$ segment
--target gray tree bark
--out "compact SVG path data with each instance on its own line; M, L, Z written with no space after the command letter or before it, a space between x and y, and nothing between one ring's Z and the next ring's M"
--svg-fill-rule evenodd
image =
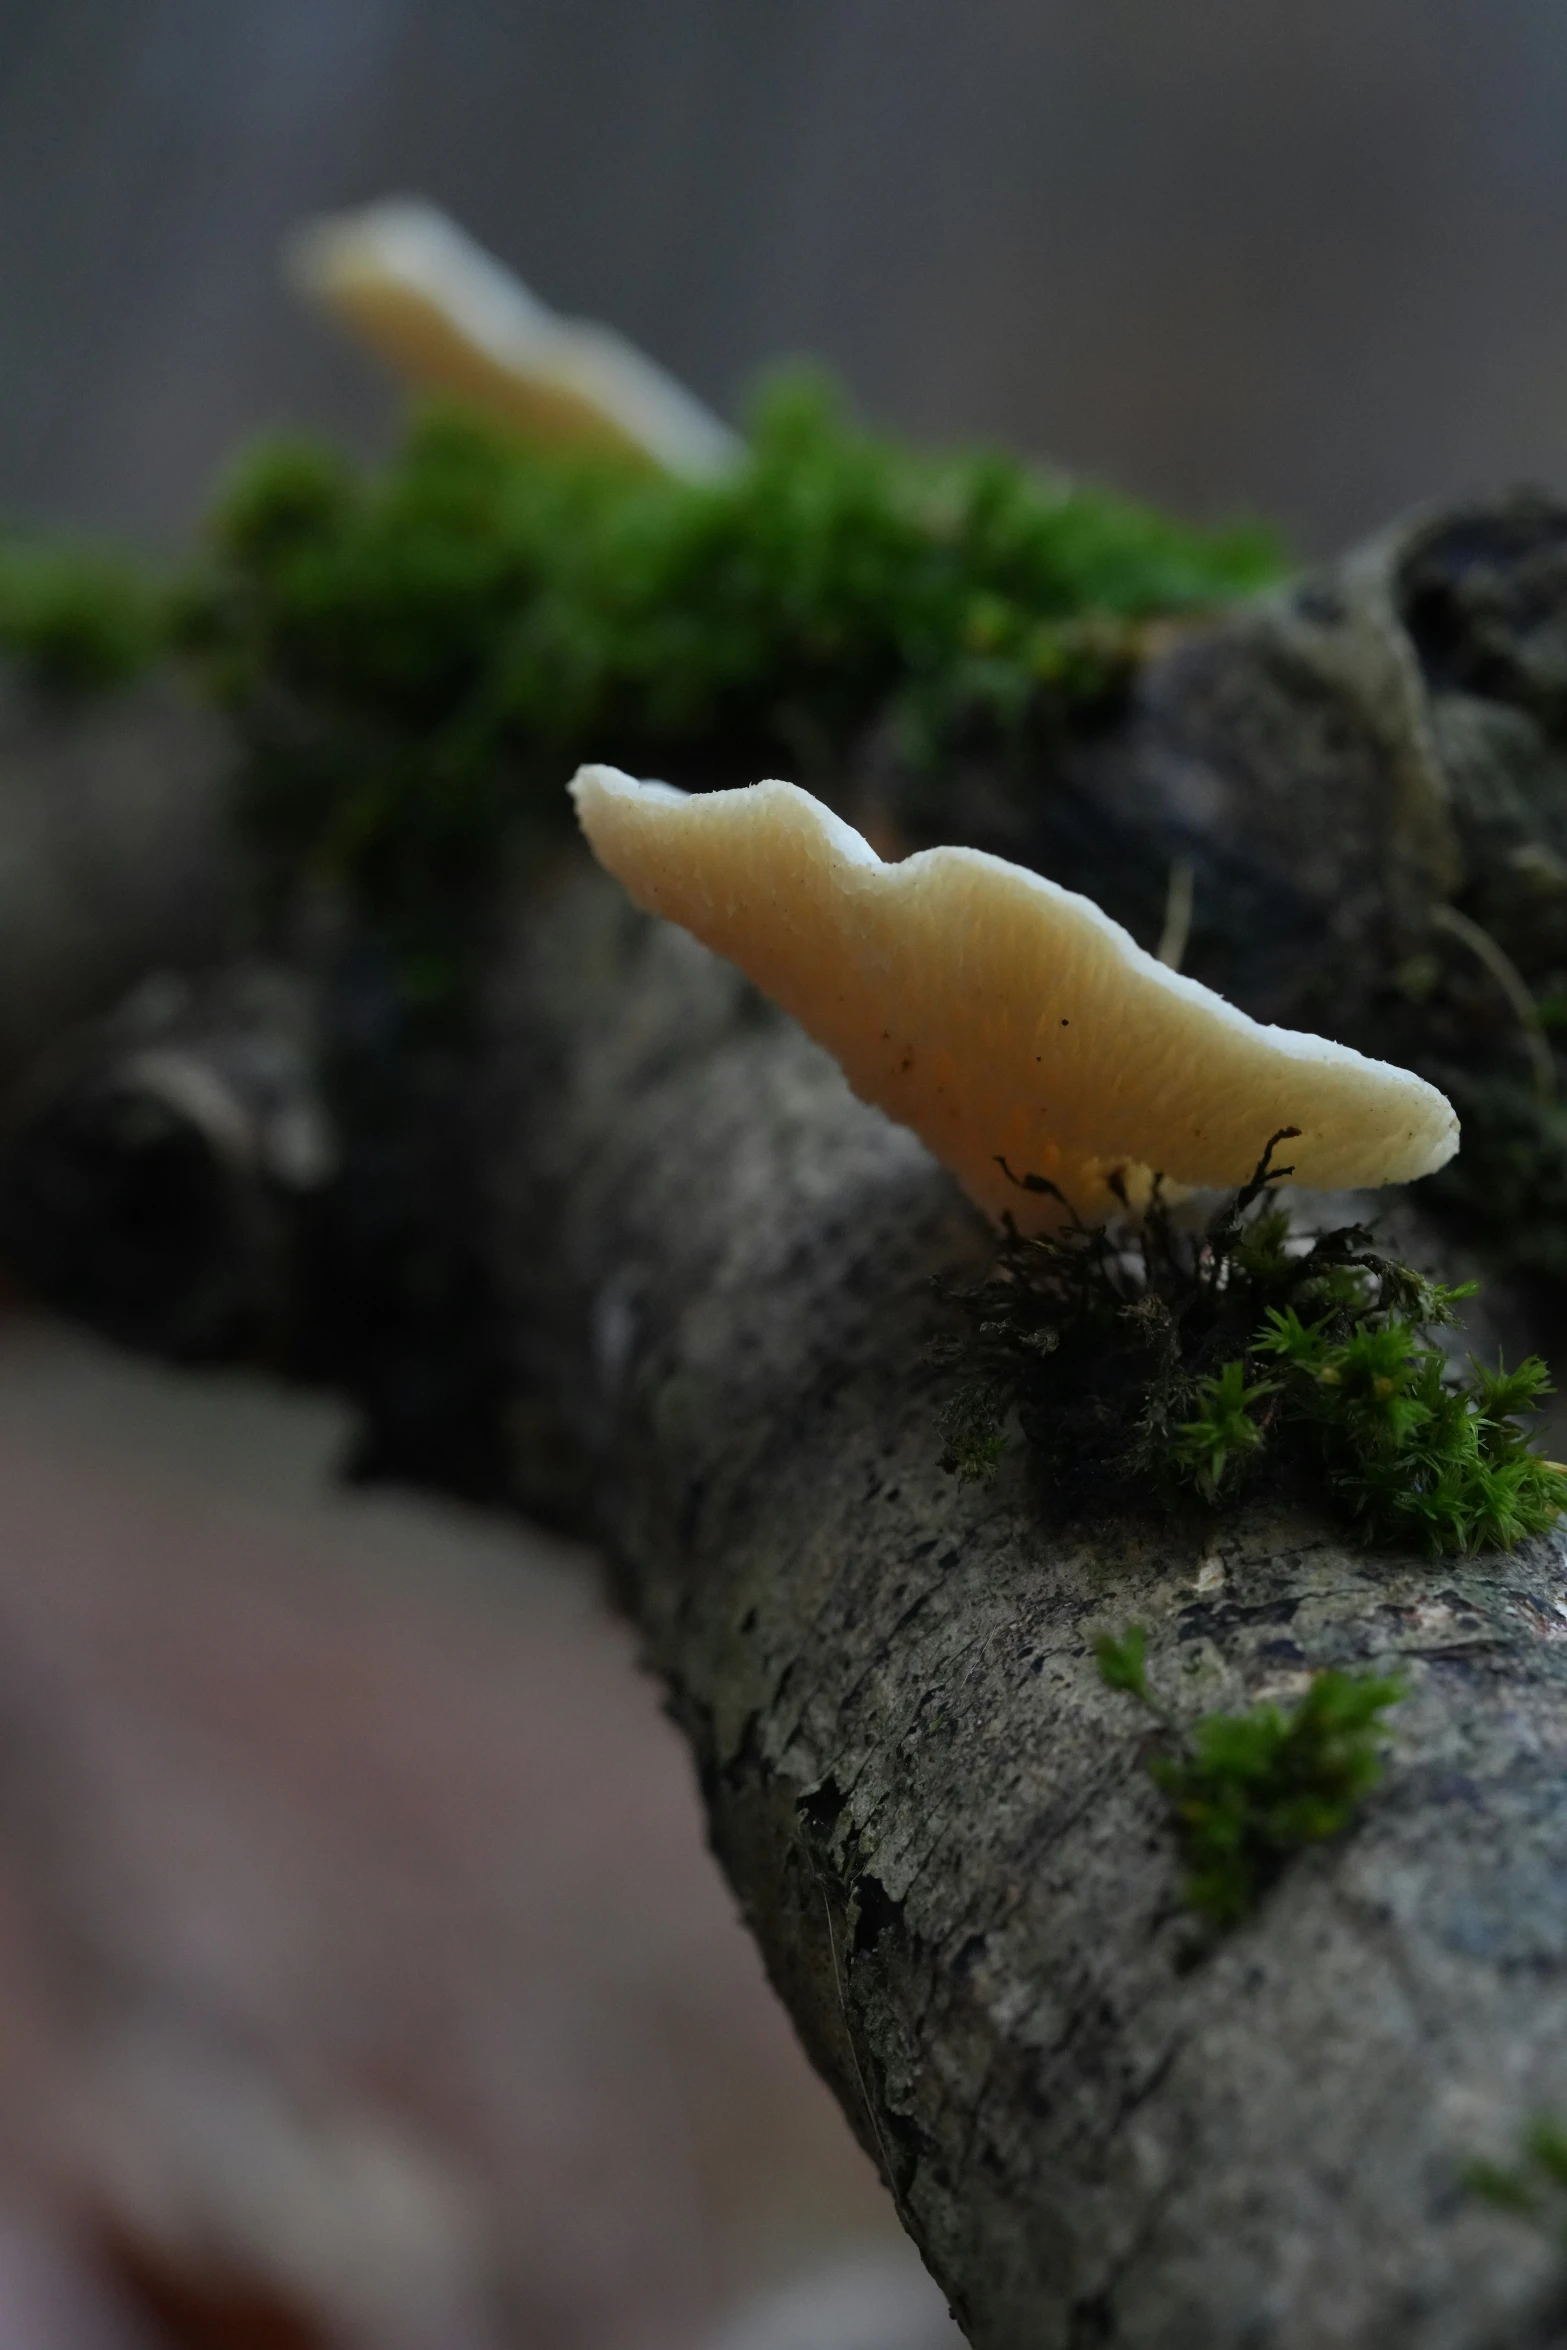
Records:
M981 1492L940 1472L939 1379L924 1363L933 1275L983 1244L974 1219L912 1140L851 1099L833 1065L700 950L583 881L534 918L490 1009L499 1071L491 1149L503 1295L523 1347L518 1389L547 1384L587 1460L624 1593L699 1764L715 1845L784 1998L978 2350L1353 2345L1451 2350L1555 2340L1557 2263L1549 2247L1463 2194L1466 2161L1512 2150L1528 2116L1567 2103L1567 1604L1558 1542L1457 1566L1363 1552L1336 1527L1282 1506L1175 1524L1110 1512L1097 1524L1057 1524L1015 1467ZM1241 1704L1315 1666L1394 1663L1407 1679L1387 1781L1350 1839L1295 1862L1255 1919L1193 1964L1174 1855L1132 1708L1100 1685L1091 1642L1135 1618L1151 1627L1155 1680L1181 1710Z

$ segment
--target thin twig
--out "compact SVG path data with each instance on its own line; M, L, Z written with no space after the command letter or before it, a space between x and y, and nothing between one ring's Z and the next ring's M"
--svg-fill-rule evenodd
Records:
M838 1953L827 1889L812 1854L807 1849L806 1854L822 1900L835 1986L845 2036L867 2118L874 2137L888 2189L900 2219L908 2226L897 2181L860 2062L847 2006L846 1984Z
M1433 926L1451 935L1465 945L1498 984L1518 1020L1532 1068L1537 1096L1542 1102L1554 1099L1556 1080L1554 1056L1534 997L1516 965L1487 930L1451 905L1442 904L1433 912Z
M1169 870L1163 927L1156 951L1156 960L1175 971L1180 970L1190 939L1194 907L1195 867L1191 858L1183 856L1173 860Z

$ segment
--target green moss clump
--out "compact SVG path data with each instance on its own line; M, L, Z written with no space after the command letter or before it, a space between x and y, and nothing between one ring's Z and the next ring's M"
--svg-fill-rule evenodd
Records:
M167 643L167 614L164 600L131 564L94 550L14 540L0 542L0 645L41 688L63 696L80 696L123 685L152 665Z
M386 474L366 480L328 452L293 442L254 452L217 506L206 573L184 602L183 633L239 722L248 746L247 820L281 874L324 870L345 881L383 926L458 932L507 832L564 822L564 784L579 759L597 758L697 787L780 771L830 792L870 725L885 718L931 741L973 700L1020 710L1035 696L1102 697L1128 672L1138 624L1154 614L1216 606L1278 575L1277 549L1257 531L1195 532L1100 490L1045 477L1001 455L929 460L852 427L821 383L798 379L777 385L760 406L747 456L730 478L695 486L597 457L538 450L449 411L426 415Z
M1219 1930L1231 1928L1252 1912L1294 1852L1343 1833L1381 1774L1376 1740L1384 1713L1403 1695L1397 1680L1326 1671L1314 1675L1303 1697L1287 1712L1267 1703L1240 1714L1211 1713L1182 1733L1149 1688L1146 1665L1146 1632L1137 1625L1119 1641L1106 1634L1095 1647L1105 1685L1133 1696L1161 1723L1172 1743L1147 1761L1150 1773L1165 1796L1186 1869L1184 1897L1188 1906Z
M1494 2207L1533 2221L1567 2243L1567 2128L1546 2116L1536 2119L1525 2133L1520 2159L1511 2165L1478 2159L1467 2166L1463 2179L1470 2192Z
M1442 1287L1376 1248L1369 1230L1349 1225L1297 1242L1267 1190L1290 1170L1272 1167L1273 1138L1251 1182L1197 1232L1180 1229L1157 1194L1142 1224L1120 1228L1068 1223L1061 1232L1025 1239L1010 1226L984 1276L964 1289L947 1285L967 1327L939 1351L959 1375L943 1426L944 1466L965 1477L993 1472L1012 1416L1057 1491L1093 1493L1132 1482L1154 1492L1191 1492L1210 1505L1232 1495L1262 1462L1289 1463L1318 1483L1372 1541L1418 1542L1434 1554L1508 1547L1553 1525L1567 1502L1567 1474L1537 1454L1522 1425L1550 1387L1544 1365L1531 1356L1514 1371L1475 1364L1456 1377L1429 1333L1452 1322L1466 1290Z
M1433 1553L1510 1547L1553 1526L1567 1500L1567 1474L1535 1454L1521 1424L1551 1387L1544 1363L1531 1356L1513 1370L1471 1362L1467 1376L1452 1379L1443 1354L1425 1339L1426 1326L1380 1304L1369 1312L1338 1308L1304 1324L1294 1308L1269 1308L1266 1327L1253 1338L1253 1351L1280 1366L1280 1413L1314 1436L1330 1488L1377 1538L1417 1540ZM1180 1433L1189 1458L1202 1459L1210 1434L1206 1387L1196 1420Z

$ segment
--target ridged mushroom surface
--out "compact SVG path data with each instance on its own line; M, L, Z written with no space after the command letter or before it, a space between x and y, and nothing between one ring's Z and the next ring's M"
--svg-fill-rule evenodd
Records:
M679 923L737 966L835 1056L856 1093L917 1133L988 1214L1010 1212L1025 1231L1061 1222L1061 1206L1008 1177L1043 1176L1087 1222L1118 1212L1115 1178L1134 1204L1146 1199L1155 1172L1183 1189L1243 1184L1280 1128L1300 1130L1284 1152L1298 1184L1330 1190L1413 1181L1446 1163L1458 1146L1458 1120L1446 1097L1418 1076L1323 1038L1259 1024L1198 982L1167 969L1088 899L980 850L937 846L892 864L805 790L780 780L693 796L598 765L582 769L570 788L593 852L641 907Z

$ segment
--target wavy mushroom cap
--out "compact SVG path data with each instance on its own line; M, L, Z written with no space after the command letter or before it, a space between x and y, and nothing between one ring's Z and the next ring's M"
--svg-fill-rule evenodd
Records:
M1458 1146L1458 1121L1446 1097L1416 1075L1314 1036L1259 1024L1204 986L1163 966L1088 899L982 851L940 846L887 865L861 836L801 788L778 780L694 797L599 766L582 768L570 789L595 855L644 909L676 921L735 964L837 1058L855 1092L919 1135L981 1208L1035 1230L1062 1220L1055 1202L1017 1188L1000 1166L1049 1179L1084 1220L1102 1221L1120 1207L1109 1177L1143 1200L1155 1171L1181 1187L1233 1187L1250 1177L1271 1135L1297 1127L1286 1154L1298 1183L1331 1190L1409 1181L1444 1165Z
M453 393L535 440L619 448L689 478L708 478L732 464L742 447L736 436L674 379L609 328L562 319L436 207L415 199L387 199L354 212L309 221L292 233L285 251L286 273L298 292L342 321L417 386Z

